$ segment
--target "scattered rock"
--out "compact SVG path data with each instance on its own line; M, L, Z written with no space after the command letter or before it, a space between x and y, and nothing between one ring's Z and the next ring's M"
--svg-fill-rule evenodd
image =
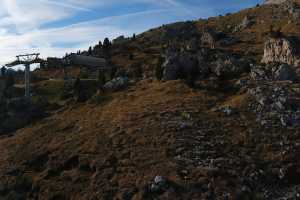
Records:
M154 179L154 181L151 185L151 192L155 193L159 193L163 191L167 186L167 181L164 177L160 176L156 176Z
M256 87L249 90L249 94L254 97L255 101L250 104L249 107L251 111L257 113L257 121L261 121L262 125L270 127L273 126L292 126L296 127L300 125L300 115L299 109L300 107L299 94L292 89L292 85L288 85L281 83L268 82L270 83L259 84L261 85Z
M296 4L297 3L292 0L288 0L282 5L287 12L292 16L293 20L298 20L300 16L300 6Z
M294 67L287 64L279 64L273 63L275 64L268 64L265 66L254 66L251 68L251 72L250 75L253 80L260 81L294 81L297 79L297 75Z
M221 113L222 111L225 115L229 116L235 113L236 113L236 109L235 111L231 106L226 106L221 108L220 107Z
M104 90L107 91L113 92L121 90L127 87L128 87L129 81L127 77L118 77L108 82L104 85Z
M143 195L145 198L149 197L153 197L162 195L167 192L172 190L172 188L167 179L161 176L156 176L153 181L149 183L149 184L145 186L143 193Z
M283 114L280 119L281 121L282 126L300 126L300 112L297 112L293 113L289 112L290 113Z
M216 75L221 78L226 78L224 79L231 78L232 78L242 74L242 73L247 72L249 67L247 62L244 60L239 60L231 56L225 55L226 56L220 55L222 56L217 56L217 57L216 61L212 63L212 67L211 71Z

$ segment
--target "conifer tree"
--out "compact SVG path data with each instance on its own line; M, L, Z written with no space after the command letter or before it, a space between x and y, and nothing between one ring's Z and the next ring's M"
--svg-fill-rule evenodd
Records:
M92 47L90 46L88 50L88 55L91 56L92 54Z
M5 76L6 74L6 69L7 68L3 67L1 69L1 76Z
M111 43L108 38L105 38L103 44L103 48L102 46L104 58L108 61L109 61L110 57L110 53Z

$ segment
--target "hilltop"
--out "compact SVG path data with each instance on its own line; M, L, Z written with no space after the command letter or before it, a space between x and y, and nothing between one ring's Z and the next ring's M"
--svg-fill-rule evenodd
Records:
M265 2L263 3L268 4L280 4L285 2L287 0L265 0Z
M61 79L64 75L61 68L48 66L35 71L33 75L40 78L34 83L34 93L48 102L41 106L40 99L34 99L48 115L35 119L9 135L3 133L0 139L0 199L39 199L43 200L120 199L124 200L153 199L294 199L299 198L300 188L299 154L300 150L300 77L300 22L299 1L287 1L281 4L264 4L235 13L194 21L180 22L159 27L129 38L119 37L110 44L99 44L79 54L107 58L110 64L117 72L105 74L106 83L89 79L89 72L82 73L78 68L72 68L69 72L69 76L81 76L81 82L77 81L69 88ZM20 113L8 112L8 116L15 115L24 117Z

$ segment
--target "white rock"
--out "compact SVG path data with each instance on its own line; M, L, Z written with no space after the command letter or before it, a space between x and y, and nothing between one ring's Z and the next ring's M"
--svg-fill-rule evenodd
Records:
M286 63L291 65L295 65L299 63L299 59L296 54L296 50L288 39L284 38L269 38L265 43L264 54L261 62L264 63L273 63L271 62Z

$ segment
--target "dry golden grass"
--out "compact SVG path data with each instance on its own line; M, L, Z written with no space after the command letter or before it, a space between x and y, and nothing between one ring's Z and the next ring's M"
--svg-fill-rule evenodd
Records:
M253 115L243 111L243 107L248 104L248 95L244 93L233 94L222 90L229 84L232 88L232 83L218 84L214 82L205 83L212 86L210 90L197 90L189 88L186 84L181 81L160 82L149 80L143 80L125 90L111 94L105 94L105 100L99 104L71 104L49 117L18 131L13 137L0 139L0 178L12 180L17 177L9 177L4 174L13 167L23 171L22 176L27 177L32 181L32 185L39 188L40 199L46 199L53 195L60 195L68 199L109 199L105 194L116 199L122 194L122 189L131 188L136 188L140 189L157 175L162 175L179 184L186 186L187 182L178 175L183 167L174 161L172 150L177 150L176 142L182 131L168 126L174 120L180 118L189 118L190 112L198 123L205 122L207 126L187 131L190 132L204 131L211 129L207 137L224 135L224 141L229 144L218 152L221 156L224 151L229 151L228 156L241 161L239 156L244 156L243 161L246 166L250 159L262 159L276 163L282 160L277 151L269 146L255 141L259 137L264 137L264 132L258 127ZM263 52L263 44L271 24L278 28L282 28L283 33L292 36L299 36L300 28L297 22L287 23L290 16L275 7L260 6L261 7L244 10L238 13L218 18L211 18L207 21L194 22L199 33L208 26L236 38L239 42L230 46L216 47L243 55L250 51L256 60L260 60ZM127 69L135 63L141 63L146 66L146 70L153 71L163 44L153 44L146 38L157 37L161 35L163 28L159 28L145 33L135 41L131 41L124 47L120 47L113 55L112 60L115 65ZM240 186L238 181L230 181L226 175L221 175L217 178L209 176L207 170L189 166L184 166L186 170L190 170L189 183L205 184L213 179L214 184L223 187L227 184L229 190ZM234 33L226 28L229 26L233 27L238 25L246 15L255 16L256 22L252 27ZM224 116L224 113L212 112L213 108L225 105L240 109L241 113L231 116ZM61 72L55 71L37 71L44 77L61 76ZM142 199L139 192L133 199ZM193 193L191 189L186 195L186 199L190 199L189 192ZM279 19L272 19L275 12ZM129 54L133 54L133 60L129 60ZM196 194L195 199L202 199Z

